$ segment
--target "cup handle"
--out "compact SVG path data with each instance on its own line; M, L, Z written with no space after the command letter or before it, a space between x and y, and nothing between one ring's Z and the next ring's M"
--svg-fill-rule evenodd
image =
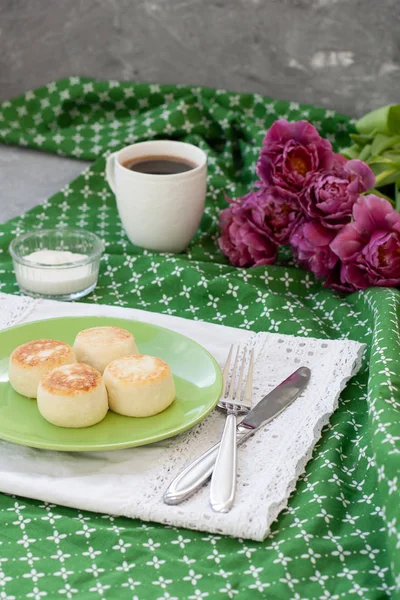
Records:
M115 175L115 161L116 153L113 153L107 157L106 164L106 178L109 185L114 194L116 194Z

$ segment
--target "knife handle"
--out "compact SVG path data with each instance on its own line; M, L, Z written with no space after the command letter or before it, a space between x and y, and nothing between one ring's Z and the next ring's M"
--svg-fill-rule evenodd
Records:
M164 503L171 505L179 504L188 498L198 490L209 478L213 471L217 457L220 443L217 443L191 463L172 481L163 496ZM254 431L243 428L239 423L236 429L236 440L238 445L244 442Z
M210 477L214 468L220 443L212 447L191 463L174 479L165 492L163 497L164 503L171 505L175 505L180 503L188 498L202 486Z
M310 379L311 372L309 368L303 366L298 369L257 404L236 428L236 437L238 446L261 427L267 424L284 411L286 407L298 397L306 387ZM184 469L172 482L164 494L164 503L172 505L176 505L188 498L206 482L212 473L218 452L219 444L216 444ZM273 403L272 408L267 415L262 415L267 399L269 407ZM282 396L282 390L286 390Z

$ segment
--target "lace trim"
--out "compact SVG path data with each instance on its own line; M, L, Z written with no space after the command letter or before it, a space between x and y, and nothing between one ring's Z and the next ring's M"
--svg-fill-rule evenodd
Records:
M238 483L234 508L227 514L214 513L208 503L209 485L179 506L166 506L161 499L165 489L182 468L220 439L225 417L222 412L216 411L190 431L160 443L123 451L91 453L69 453L40 451L2 442L0 456L1 490L81 509L113 514L208 532L261 541L268 535L272 523L285 506L298 478L302 474L325 425L338 404L340 394L349 379L359 370L364 346L348 340L324 340L258 332L247 341L247 349L254 348L256 359L254 371L253 399L256 403L297 368L306 364L312 371L310 383L303 394L277 418L250 438L238 451ZM0 295L0 327L9 327L24 319L38 302L29 298Z
M23 321L41 300L23 296L18 296L6 294L0 292L0 329L3 329L11 327Z

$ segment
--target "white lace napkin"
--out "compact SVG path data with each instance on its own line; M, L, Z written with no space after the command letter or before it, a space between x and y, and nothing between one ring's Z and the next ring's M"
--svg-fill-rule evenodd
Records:
M284 507L320 436L321 430L337 406L340 393L348 380L359 368L364 345L348 340L322 340L265 333L256 334L227 327L132 309L115 307L38 301L0 294L0 326L11 326L17 322L69 315L98 315L123 317L156 323L186 334L205 346L223 366L230 343L237 342L255 347L256 361L254 383L254 397L257 402L269 391L301 365L311 367L312 377L306 391L282 414L247 441L238 451L238 488L234 507L228 514L215 514L208 505L208 485L180 506L165 506L162 495L168 484L186 465L219 439L225 417L216 411L193 429L174 438L147 446L114 452L82 453L53 452L27 448L0 441L0 487L1 491L81 509L118 515L259 541L265 538L273 521Z

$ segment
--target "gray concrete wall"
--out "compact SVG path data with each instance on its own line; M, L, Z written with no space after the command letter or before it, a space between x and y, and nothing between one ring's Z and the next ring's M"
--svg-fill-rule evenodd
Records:
M36 0L0 0L0 99L6 99L57 78L74 74L105 78L168 83L185 83L256 92L277 98L310 103L335 109L356 116L382 104L400 102L400 0Z

